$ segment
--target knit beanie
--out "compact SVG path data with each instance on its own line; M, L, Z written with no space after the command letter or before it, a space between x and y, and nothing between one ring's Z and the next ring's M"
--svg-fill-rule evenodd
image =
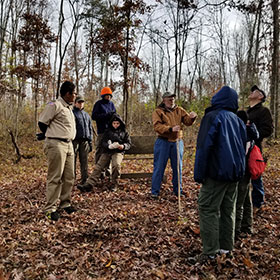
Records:
M112 95L112 90L108 87L104 87L101 91L101 96L108 95Z

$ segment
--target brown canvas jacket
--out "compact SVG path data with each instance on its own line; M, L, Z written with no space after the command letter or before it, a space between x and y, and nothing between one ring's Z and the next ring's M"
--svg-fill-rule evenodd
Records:
M176 105L173 109L169 109L165 108L164 104L162 102L155 110L152 115L152 119L155 132L157 133L159 137L165 138L169 141L172 142L176 142L177 138L182 138L183 134L182 128L179 132L172 132L172 127L179 125L181 126L182 123L188 126L192 125L195 119L191 119L189 115L183 108Z

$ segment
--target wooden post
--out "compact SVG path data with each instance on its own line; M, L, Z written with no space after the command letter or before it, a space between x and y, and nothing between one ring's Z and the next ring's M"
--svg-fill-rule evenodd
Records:
M178 184L178 202L179 218L181 214L181 197L180 180L180 158L179 141L181 140L177 139L176 143L177 155L177 168Z

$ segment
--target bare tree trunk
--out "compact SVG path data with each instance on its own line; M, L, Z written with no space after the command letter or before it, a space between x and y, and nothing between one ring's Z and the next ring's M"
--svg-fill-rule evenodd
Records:
M64 47L62 47L62 37L63 24L65 20L63 9L63 2L65 1L61 1L60 9L59 24L59 35L58 33L59 41L59 55L60 59L58 71L57 85L56 92L56 98L58 98L59 94L59 90L61 81L62 69L64 58L66 54L68 47L69 44L73 36L73 34L76 28L76 26L78 22L78 17L75 17L74 20L74 24L73 24L71 32L66 43ZM71 8L73 12L74 10L75 10L73 4L70 0L68 0ZM76 14L75 13L75 12L72 13Z
M2 66L2 58L3 48L5 40L5 36L7 32L7 27L10 13L13 6L13 0L8 1L2 0L0 2L0 72L1 74Z
M271 6L272 4L273 18L273 40L272 44L273 46L272 63L271 84L270 92L271 94L271 98L270 107L272 115L274 118L274 126L275 128L274 133L274 137L277 138L278 136L278 102L279 96L278 98L279 84L279 0L273 0Z
M76 90L78 96L79 94L79 68L77 55L78 49L78 44L77 40L78 30L76 29L74 33L74 55L75 71L75 77L76 83L75 81L76 86Z
M128 63L129 47L129 43L130 27L128 24L126 30L125 47L126 45L125 50L124 62L123 71L124 81L123 90L123 117L125 124L128 120L128 101L129 97L128 86ZM130 18L130 14L131 12L129 8L127 11L126 17L128 22L129 22Z

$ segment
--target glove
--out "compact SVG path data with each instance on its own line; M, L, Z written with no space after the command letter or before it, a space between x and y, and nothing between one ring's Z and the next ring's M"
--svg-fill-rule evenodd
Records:
M37 133L36 136L38 141L41 141L45 139L46 138L44 133Z
M113 145L115 149L119 148L120 144L117 142L115 142L111 145Z
M89 152L91 152L93 150L92 143L91 141L88 142L89 146Z
M112 150L113 149L115 149L113 144L109 144L108 148Z
M119 143L117 142L113 142L115 143L109 144L108 148L111 149L117 149L119 147Z

